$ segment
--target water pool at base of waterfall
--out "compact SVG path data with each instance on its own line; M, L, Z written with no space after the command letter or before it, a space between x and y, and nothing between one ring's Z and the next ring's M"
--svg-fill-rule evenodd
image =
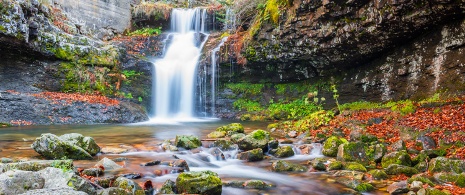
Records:
M140 173L142 178L134 180L141 184L149 179L158 190L167 179L175 181L178 173L175 168L166 165L146 166L140 166L140 164L158 160L165 162L170 162L180 158L187 161L191 171L209 170L218 173L223 183L231 181L242 181L257 179L265 181L270 187L262 190L230 187L223 186L223 194L343 194L345 188L331 180L324 172L309 171L301 173L277 173L271 171L271 162L276 161L277 158L270 156L259 162L248 162L236 159L237 150L223 151L227 159L218 159L211 155L212 148L208 146L213 142L205 136L220 126L231 123L232 121L215 120L207 122L178 122L174 124L147 124L109 125L88 125L36 126L14 127L0 129L0 156L15 159L30 160L43 158L30 148L33 141L43 133L52 133L58 135L69 133L77 133L93 137L100 147L109 149L113 148L124 149L126 153L116 154L99 154L92 160L75 160L74 165L78 168L90 168L97 162L105 157L112 159L123 157L125 161L117 162L125 168L114 171L106 171L105 176L129 173ZM174 140L177 135L195 135L202 139L203 146L194 150L165 151L160 147L164 140ZM323 157L320 152L320 147L316 145L315 150L308 154L301 154L288 158L282 159L305 165L310 160L316 157ZM265 129L267 124L262 122L242 122L247 133L257 129ZM299 144L292 144L296 149Z

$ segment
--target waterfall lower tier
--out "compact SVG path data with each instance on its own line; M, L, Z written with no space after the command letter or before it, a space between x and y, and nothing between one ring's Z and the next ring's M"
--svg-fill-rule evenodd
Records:
M206 10L196 9L173 9L172 16L171 29L174 31L170 37L169 45L164 53L164 58L153 61L155 74L152 92L153 94L152 106L154 106L153 118L158 119L167 119L182 120L196 117L194 112L195 102L194 98L195 90L195 80L198 61L201 53L201 49L208 36L205 32L205 26Z

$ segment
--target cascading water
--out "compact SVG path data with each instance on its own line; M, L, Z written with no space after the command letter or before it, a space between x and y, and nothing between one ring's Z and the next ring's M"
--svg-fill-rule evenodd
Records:
M174 32L169 35L171 40L169 45L164 53L164 57L153 62L154 66L155 76L152 92L154 111L153 116L156 119L174 118L180 120L194 117L194 92L196 69L201 50L207 38L205 20L206 22L206 9L174 9L171 14L171 30Z
M221 48L225 42L226 40L227 42L228 37L223 37L220 43L220 44L211 51L211 75L211 111L212 115L214 115L216 108L216 93L218 81L217 74L218 62L217 57L218 59L217 53Z

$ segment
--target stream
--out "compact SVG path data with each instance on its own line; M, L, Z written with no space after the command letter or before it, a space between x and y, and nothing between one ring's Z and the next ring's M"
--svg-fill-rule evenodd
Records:
M226 160L218 159L211 155L209 145L212 141L203 141L203 147L188 151L166 152L161 149L160 144L167 139L173 140L178 135L195 135L205 140L207 134L213 131L218 127L230 123L231 121L212 120L199 122L176 122L169 124L149 124L145 123L124 125L91 125L33 126L13 127L0 129L0 157L28 160L41 158L30 146L35 138L44 133L52 133L58 135L69 133L77 133L93 137L100 147L119 148L128 148L128 152L120 154L99 154L92 160L74 160L75 167L82 168L92 167L96 162L105 157L112 159L124 157L126 160L117 163L125 167L116 171L105 172L105 176L129 173L140 173L144 177L134 180L140 184L150 179L158 190L167 179L175 181L178 174L175 168L166 165L146 166L140 166L140 164L156 160L165 161L173 161L177 158L186 160L191 171L211 170L218 173L223 182L234 181L244 181L252 179L260 179L273 186L265 190L223 187L223 194L337 194L343 194L344 186L338 184L331 181L324 172L284 173L271 172L271 163L277 159L273 157L257 162L248 162L236 159L237 150L223 151ZM284 159L295 163L306 164L308 160L321 156L321 144L314 144L313 150L308 154L300 154ZM262 122L243 122L246 133L256 129L265 129L267 124Z

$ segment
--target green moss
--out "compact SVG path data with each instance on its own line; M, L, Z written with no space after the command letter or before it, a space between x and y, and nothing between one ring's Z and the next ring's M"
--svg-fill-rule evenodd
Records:
M338 161L333 161L329 163L328 166L328 170L339 170L343 169L343 165L342 162Z
M294 155L294 152L291 146L282 146L280 147L279 147L274 155L275 156L279 158L289 157Z
M347 162L344 167L345 167L346 170L358 171L363 172L367 172L367 169L362 165L358 163L354 162Z
M244 133L244 128L242 124L238 123L233 123L223 126L217 128L216 131L223 132L225 132L230 135L237 133Z
M275 129L279 127L279 124L277 123L271 123L273 124L269 124L267 127L268 130Z
M383 168L387 168L389 165L394 164L409 166L411 166L411 161L410 156L407 152L403 150L404 151L394 152L390 153L384 156L383 157L381 163L381 164Z
M387 179L388 177L388 176L385 171L376 169L375 170L371 170L370 169L369 174L371 174L373 178L379 180L383 179Z
M345 143L344 140L341 139L335 136L331 136L324 142L323 149L322 151L323 155L331 157L336 157L339 145Z
M260 130L256 130L250 133L250 134L253 138L258 140L269 139L269 135L270 136L269 132L259 129Z
M177 177L176 182L177 193L198 194L221 194L222 190L222 184L221 180L216 173L210 171L192 172L186 172L182 173Z
M412 183L414 181L421 181L422 183L430 185L432 187L436 185L429 179L425 177L421 176L414 176L412 177L407 180L409 182L407 183Z
M427 190L427 194L430 195L450 195L450 193L447 193L437 189L433 188L428 188Z
M200 147L202 144L198 137L191 135L180 135L182 136L177 135L175 141L176 147L181 147L187 149L192 149Z
M392 175L396 175L403 174L409 176L415 175L416 174L420 172L416 169L412 167L396 164L391 164L385 169L387 174Z
M357 186L355 189L357 191L362 192L366 192L373 191L375 189L371 184L367 183L362 183L358 185Z
M11 124L10 123L0 122L0 128L11 127Z
M232 90L236 95L242 94L248 97L257 95L261 93L262 93L262 89L264 88L264 84L255 84L249 83L243 82L245 83L227 83L225 87Z

